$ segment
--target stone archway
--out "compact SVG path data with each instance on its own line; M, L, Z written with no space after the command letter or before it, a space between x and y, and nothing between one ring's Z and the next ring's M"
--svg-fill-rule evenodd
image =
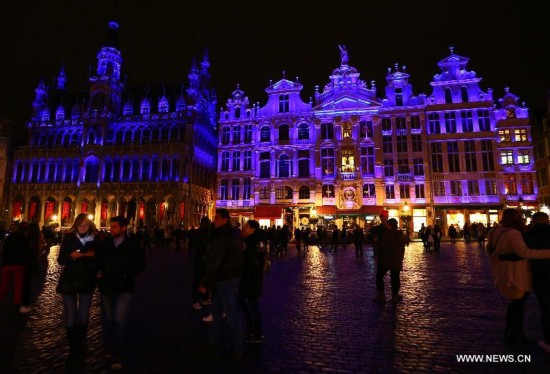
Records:
M30 223L39 223L40 218L41 204L40 198L36 196L33 196L30 201L29 204L27 217L27 221Z

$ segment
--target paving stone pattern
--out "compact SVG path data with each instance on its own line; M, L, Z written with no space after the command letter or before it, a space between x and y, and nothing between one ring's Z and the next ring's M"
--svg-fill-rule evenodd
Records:
M313 247L304 255L298 256L292 246L285 258L273 258L271 270L265 277L264 295L261 301L266 339L264 343L246 347L245 358L240 364L229 361L221 354L208 351L205 344L208 326L202 319L209 309L195 310L191 308L191 265L186 249L179 253L159 248L147 256L147 271L139 277L127 326L125 371L135 373L446 373L537 373L550 372L550 357L535 345L521 348L507 346L502 340L506 303L493 285L486 255L477 243L443 243L440 253L426 254L419 242L414 242L406 249L405 268L401 275L404 300L399 303L375 304L375 268L371 250L366 250L364 258L356 258L352 245L345 250L342 246L334 253ZM10 303L11 293L0 303L0 373L65 373L67 351L61 297L54 290L60 270L55 260L59 248L53 247L49 255L42 258L42 274L35 279L36 294L33 311L28 316L20 316ZM84 366L78 372L102 373L110 371L102 349L101 309L97 292L93 301L89 337L89 352ZM456 354L496 355L529 354L531 363L458 363ZM540 316L534 295L528 302L526 314L527 334L534 338L541 338ZM390 298L389 279L386 280L386 295Z

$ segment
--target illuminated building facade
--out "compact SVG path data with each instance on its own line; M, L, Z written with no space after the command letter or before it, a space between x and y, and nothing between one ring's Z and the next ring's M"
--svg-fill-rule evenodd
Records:
M526 108L518 106L517 98L508 91L495 108L491 90L481 91L476 73L466 70L468 59L452 52L437 64L442 72L434 76L432 95L414 94L406 68L396 65L388 70L384 97L379 99L374 81L369 84L360 79L357 69L349 65L347 50L341 45L341 61L322 90L315 86L315 99L304 103L300 96L302 84L284 78L266 88L268 99L266 105L252 104L238 86L220 114L216 206L229 208L236 220L254 217L267 225L307 225L315 216L340 227L350 222L363 224L374 219L382 209L388 209L391 217L410 220L415 231L423 224L463 225L465 221L490 223L498 220L498 213L507 205L521 204L534 207L537 195L531 133Z
M186 88L181 84L166 85L144 88L127 88L121 73L123 61L118 44L118 22L111 21L107 41L98 51L96 71L89 76L89 93L71 94L66 91L66 75L63 67L54 85L48 88L42 80L36 89L32 119L28 124L28 146L22 147L15 153L9 201L11 219L43 223L57 222L64 226L70 225L78 213L93 214L96 226L107 227L109 218L115 215L125 215L134 226L154 224L173 225L184 223L187 227L198 224L201 216L210 214L213 204L213 186L215 178L216 133L215 96L209 85L209 61L206 53L199 64L193 63Z
M533 127L533 136L535 151L536 165L537 181L539 188L539 203L541 207L546 213L550 213L550 191L549 176L548 178L550 167L550 93L545 97L548 103L547 107L547 111L540 123Z

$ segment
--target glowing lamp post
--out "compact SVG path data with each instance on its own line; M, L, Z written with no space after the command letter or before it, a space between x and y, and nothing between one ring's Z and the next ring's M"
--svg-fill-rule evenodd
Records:
M411 218L411 214L410 207L406 201L404 205L402 208L401 217L400 217L403 223L405 230L407 241L409 240L409 225Z

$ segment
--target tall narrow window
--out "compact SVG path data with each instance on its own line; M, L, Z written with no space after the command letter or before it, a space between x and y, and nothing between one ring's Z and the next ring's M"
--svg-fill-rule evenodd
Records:
M284 113L289 112L289 95L287 94L283 95L279 95L279 113Z
M423 148L422 145L423 144L421 135L419 134L414 134L410 136L412 141L413 152L421 152Z
M462 196L462 182L460 181L452 181L450 182L451 192L451 196Z
M322 176L333 176L334 174L334 168L335 164L334 159L334 148L322 148L321 151L321 158Z
M475 145L475 141L465 141L464 144L464 152L466 168L466 171L477 171L477 161Z
M445 101L445 103L449 103L448 104L453 102L452 97L452 92L451 88L448 87L444 89Z
M533 174L531 173L521 173L520 176L520 184L522 189L522 193L525 194L532 194L534 193L533 180Z
M406 124L406 118L404 117L398 117L395 119L396 123L396 129L399 130L405 130L407 129Z
M415 176L423 176L424 174L424 159L422 158L417 158L413 159L413 172Z
M341 149L342 158L341 167L342 172L354 172L355 170L355 151L354 147L350 146L343 146Z
M393 160L391 159L384 159L384 176L386 177L390 177L394 176L394 167Z
M403 95L402 88L398 88L400 87L396 88L395 89L395 100L396 106L403 106Z
M310 157L309 150L299 150L298 153L298 176L301 177L309 177L310 175Z
M494 164L493 145L492 140L482 140L481 143L481 153L483 165L483 171L494 171L495 169Z
M230 153L228 152L222 152L221 171L228 171L229 169L229 163Z
M221 180L220 191L220 196L221 200L227 200L228 198L228 181L227 179L223 179Z
M382 136L382 143L383 153L393 153L393 140L391 135L387 136Z
M240 180L237 178L236 178L232 180L232 191L231 198L234 200L238 200L239 198L239 197Z
M326 139L333 139L334 137L334 128L332 123L322 123L321 126L321 138L325 140Z
M271 141L270 129L269 126L263 126L260 131L260 142L267 142Z
M515 174L504 174L504 178L505 194L509 195L512 194L517 194L517 189L516 178Z
M252 125L245 125L244 128L244 143L248 143L247 144L252 142Z
M352 126L350 122L343 122L342 125L341 130L342 128L342 137L343 139L352 137Z
M372 121L361 121L360 124L360 136L362 139L365 138L372 138L373 134L373 132Z
M474 130L472 112L461 112L462 131L466 133L469 132L473 132Z
M434 196L446 196L445 186L444 182L438 181L434 182L433 181L434 191Z
M498 193L497 189L497 185L496 181L492 180L485 180L485 194L488 195L497 195Z
M252 151L248 150L249 151L244 151L243 170L247 171L252 169Z
M290 159L288 155L284 154L283 154L279 157L278 162L278 177L289 177L291 173Z
M477 180L473 181L469 181L467 182L468 190L468 195L471 196L478 196L480 195L479 190L479 184Z
M457 131L456 118L456 113L454 112L446 112L445 114L444 112L446 134L447 133L456 133Z
M469 102L469 97L468 88L466 86L462 86L461 89L461 98L462 102Z
M405 134L403 135L399 135L396 137L397 145L397 152L408 152L407 139L407 135Z
M460 172L460 159L458 151L458 142L449 142L448 141L447 146L449 169L450 172Z
M251 178L244 178L243 181L243 200L249 200L251 197Z
M241 141L241 126L233 126L233 144L239 144Z
M416 184L415 187L415 197L418 199L422 199L426 197L425 194L425 185L423 184Z
M281 141L285 141L289 140L289 126L285 124L279 126L279 140Z
M309 187L305 186L301 186L299 190L299 199L310 199L310 191Z
M398 159L398 173L401 174L408 174L410 171L408 160L407 158L402 158Z
M400 198L402 199L406 199L410 198L410 185L408 184L401 184L399 185L400 193Z
M376 196L376 191L375 184L369 183L371 184L364 184L363 187L363 197L366 198L375 198Z
M303 123L298 126L298 140L304 140L309 139L309 126L305 123Z
M374 147L370 146L371 147L361 147L361 171L363 175L367 174L368 175L374 175L374 165L375 161L374 154Z
M478 110L478 119L479 131L484 131L482 132L491 131L490 114L489 110Z
M271 174L270 167L270 153L268 152L264 152L260 153L260 178L269 178Z
M224 145L228 145L230 142L230 127L228 126L224 126L222 129L222 144Z
M430 134L439 134L441 133L441 129L439 115L438 113L430 113L428 116L428 125Z
M504 165L510 165L514 164L513 153L513 151L511 150L503 150L499 153L501 153L501 164Z
M322 188L322 194L323 198L331 198L335 197L334 192L334 185L323 185Z
M443 155L442 144L440 143L432 143L431 147L432 159L432 170L435 172L443 172Z
M386 194L386 199L395 199L395 186L393 185L387 185L385 186Z
M232 170L235 171L239 171L240 169L240 151L233 151L232 158Z
M262 199L270 199L270 191L268 187L261 187L259 191L259 198Z
M410 119L410 123L411 129L421 129L421 125L420 118L419 116L411 116Z
M392 130L391 123L391 119L389 118L382 118L382 131L390 131Z

